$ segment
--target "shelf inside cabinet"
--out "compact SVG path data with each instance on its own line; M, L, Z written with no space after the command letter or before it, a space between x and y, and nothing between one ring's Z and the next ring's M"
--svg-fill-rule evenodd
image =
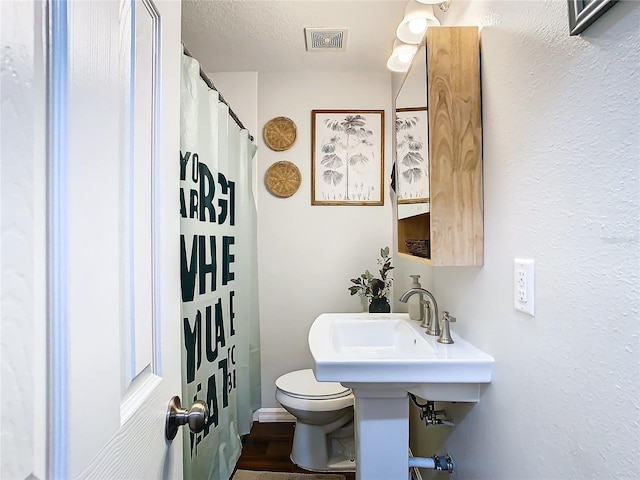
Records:
M428 255L417 255L411 251L406 241L418 240L423 241L430 241L430 213L423 213L425 214L416 215L398 220L398 253L406 255L409 258L426 260L430 260L430 251Z
M414 261L419 263L423 263L427 265L433 266L433 263L431 259L417 256L409 254L410 253L401 253L402 252L398 253L398 258L403 258Z

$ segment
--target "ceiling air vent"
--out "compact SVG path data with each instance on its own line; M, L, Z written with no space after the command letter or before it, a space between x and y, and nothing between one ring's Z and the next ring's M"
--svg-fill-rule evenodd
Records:
M307 51L327 51L346 50L347 30L345 29L325 28L305 28L306 44Z

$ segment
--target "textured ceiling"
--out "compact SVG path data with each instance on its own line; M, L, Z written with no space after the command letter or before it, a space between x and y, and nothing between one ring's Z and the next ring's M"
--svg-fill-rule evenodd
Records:
M277 72L312 71L361 72L387 72L386 61L391 51L397 25L402 20L407 0L319 0L182 0L182 36L185 46L200 63L206 72L231 72L244 71ZM346 51L306 51L304 27L319 27L348 29Z

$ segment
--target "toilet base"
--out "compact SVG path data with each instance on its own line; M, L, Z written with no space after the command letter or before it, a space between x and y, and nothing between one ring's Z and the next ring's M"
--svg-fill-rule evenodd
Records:
M292 452L290 458L298 466L307 470L320 472L341 471L356 471L354 428L351 412L339 420L345 423L341 428L329 434L325 433L323 426L309 425L299 421L296 422Z

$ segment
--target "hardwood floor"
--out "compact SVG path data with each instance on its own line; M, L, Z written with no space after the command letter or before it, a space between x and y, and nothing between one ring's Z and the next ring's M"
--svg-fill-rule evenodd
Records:
M242 438L243 446L241 456L236 465L236 469L287 472L310 473L296 466L290 459L290 455L293 441L294 422L284 422L264 423L254 422L250 434ZM347 480L355 480L355 472L331 472L344 474Z

